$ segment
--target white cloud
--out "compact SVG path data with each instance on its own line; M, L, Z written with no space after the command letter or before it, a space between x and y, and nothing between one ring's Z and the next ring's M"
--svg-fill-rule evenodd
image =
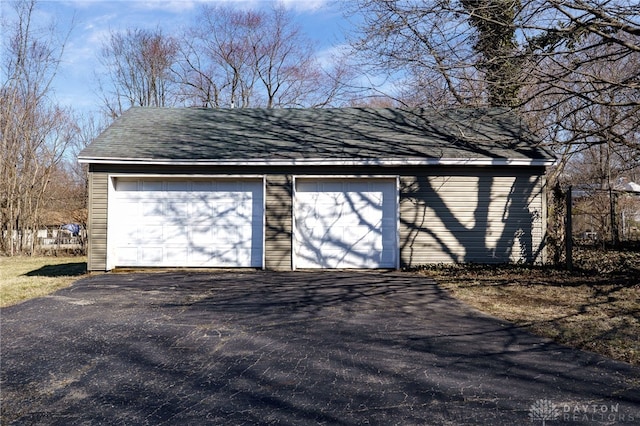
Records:
M120 8L127 7L128 9L147 10L157 10L166 11L174 13L180 13L190 11L197 4L203 2L200 0L60 0L60 2L77 9L87 10L87 9L98 6L115 5Z
M79 9L85 9L100 3L125 3L130 7L145 10L161 10L175 13L179 13L191 10L197 5L202 4L235 5L242 8L258 8L270 4L279 3L283 5L287 8L299 11L315 11L327 5L329 0L58 0L61 2Z
M299 11L315 11L320 9L324 7L328 4L328 0L280 0L280 3L284 5L287 8L293 9Z
M202 3L201 1L193 0L141 0L133 2L135 7L144 10L151 10L164 11L174 13L182 13L191 11L197 4Z
M322 67L329 67L335 63L335 59L346 56L350 50L350 46L345 43L337 45L334 45L320 51L315 55Z

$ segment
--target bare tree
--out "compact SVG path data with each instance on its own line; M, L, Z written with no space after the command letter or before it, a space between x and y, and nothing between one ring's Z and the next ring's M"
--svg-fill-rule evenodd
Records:
M337 98L344 82L348 79L347 69L339 58L332 58L334 66L331 70L324 70L315 56L314 46L302 33L300 27L294 24L291 16L284 7L280 6L272 9L269 13L265 13L264 25L256 29L256 34L252 36L257 42L253 47L253 60L264 98L262 104L268 108L277 107L314 107L325 106Z
M0 222L1 228L0 249L10 255L21 252L33 253L35 232L42 221L42 208L54 170L62 160L65 149L74 135L76 128L68 112L53 102L51 85L56 73L64 48L64 38L61 43L55 27L35 27L33 18L37 4L35 0L12 3L15 21L2 21L3 38L2 53L2 79L0 93L0 129L1 133L0 160L0 194Z
M221 106L221 85L224 85L224 80L220 75L220 68L213 62L200 50L198 42L193 40L192 35L186 35L183 39L180 55L182 59L177 62L173 69L175 77L179 81L177 96L179 101L191 106L210 108L216 108Z
M461 0L462 7L468 14L468 23L475 29L473 49L477 55L475 67L483 72L487 95L487 103L493 106L516 106L519 101L518 96L521 84L520 79L521 75L520 62L515 58L516 48L516 25L515 20L520 8L520 0Z
M101 62L107 70L106 76L102 76L99 82L105 107L110 118L117 118L125 110L133 106L168 106L174 103L174 96L171 92L172 88L171 69L175 62L179 49L178 41L172 37L165 36L160 29L153 30L137 29L129 29L123 32L112 32L108 41L104 43L100 55Z
M336 61L331 69L323 69L316 57L313 44L294 23L290 14L284 7L278 6L268 10L241 10L225 7L213 7L204 5L201 10L198 20L185 36L182 52L183 59L174 67L182 86L181 99L189 105L209 107L313 107L324 106L339 99L346 89L346 82L351 75L343 62Z
M462 7L456 6L453 2L419 1L394 2L381 0L361 0L348 5L347 14L358 16L350 42L355 54L359 59L363 70L373 75L384 75L396 84L385 83L392 91L382 89L391 97L408 105L438 106L473 105L482 103L483 87L474 83L481 80L475 67L477 56L473 49L472 33L465 19L467 15Z
M640 164L640 139L636 130L640 122L640 88L638 78L640 74L640 53L614 43L601 43L596 35L588 34L563 52L557 51L552 55L546 55L538 60L536 65L529 68L528 81L522 93L522 106L521 110L549 147L559 154L562 165L568 163L573 156L594 145L607 145L610 152L622 151L630 164ZM558 167L551 180L563 172L563 167ZM640 42L640 38L620 35L621 39L636 39L636 43Z
M631 131L638 128L640 31L640 6L634 0L538 0L523 2L516 0L461 0L457 1L409 0L400 2L381 0L360 0L350 12L359 14L363 20L351 40L352 48L370 72L396 76L404 89L389 94L408 105L451 106L492 105L513 107L526 114L528 121L549 145L568 155L575 150L575 145L602 143L605 137L619 145L637 147ZM591 110L588 120L584 114Z
M253 59L256 42L256 29L263 24L264 14L249 10L245 11L204 5L193 28L189 29L184 38L183 59L179 65L177 73L184 89L182 93L187 104L210 107L249 106L253 97L253 90L257 77Z

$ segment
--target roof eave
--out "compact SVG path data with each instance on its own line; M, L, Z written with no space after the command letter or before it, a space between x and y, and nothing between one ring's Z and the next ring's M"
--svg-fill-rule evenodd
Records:
M343 159L314 159L310 158L290 159L215 159L192 160L162 159L128 158L90 157L78 157L79 163L94 164L120 164L143 165L208 166L435 166L439 165L452 166L516 166L547 167L555 164L557 160L546 158L432 158L409 158L387 159L379 158Z

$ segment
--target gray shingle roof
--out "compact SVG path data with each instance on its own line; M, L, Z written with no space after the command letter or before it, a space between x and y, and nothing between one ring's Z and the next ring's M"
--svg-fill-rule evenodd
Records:
M537 141L516 116L503 109L461 109L453 110L345 108L335 109L202 109L180 108L133 108L126 112L79 154L80 160L86 162L112 160L143 161L230 161L303 160L356 160L365 161L388 160L451 159L528 159L549 160L553 157L547 152L535 146Z

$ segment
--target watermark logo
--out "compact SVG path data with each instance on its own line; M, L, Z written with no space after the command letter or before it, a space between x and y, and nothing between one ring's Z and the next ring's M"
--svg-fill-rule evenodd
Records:
M621 411L618 404L568 403L562 403L558 404L546 399L539 399L532 404L529 408L529 417L532 422L536 422L541 421L543 426L546 426L547 422L552 421L560 420L564 422L576 422L605 423L609 424L613 422L618 423L635 423L639 417L629 412Z
M555 404L548 400L544 399L540 399L535 402L530 406L529 411L529 416L532 422L535 421L542 421L542 425L545 426L547 421L551 421L556 420L561 416L561 411Z

